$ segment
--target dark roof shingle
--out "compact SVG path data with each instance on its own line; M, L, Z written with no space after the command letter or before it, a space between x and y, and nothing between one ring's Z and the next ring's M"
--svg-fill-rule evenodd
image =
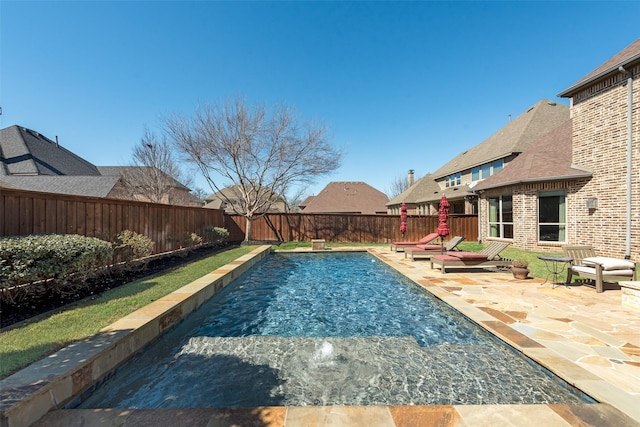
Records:
M302 210L302 213L340 213L371 214L386 213L386 205L388 201L386 194L363 182L330 182L319 194L309 201L308 205Z
M574 179L592 176L591 172L572 165L572 120L568 120L562 125L543 136L516 158L510 162L499 172L478 183L473 189L475 191L528 182L552 181L568 179Z
M619 72L618 68L637 61L640 60L640 39L638 39L597 68L564 91L557 95L560 97L570 97L582 88L604 77L609 74Z
M546 100L542 100L533 106L481 143L465 151L457 156L433 173L434 179L439 179L452 174L465 171L499 159L503 159L514 153L522 152L541 136L550 131L569 119L569 107L565 105Z

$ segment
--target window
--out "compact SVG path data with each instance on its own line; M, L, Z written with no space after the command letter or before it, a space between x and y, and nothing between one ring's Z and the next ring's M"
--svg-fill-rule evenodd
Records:
M540 192L538 198L538 235L539 241L550 242L566 242L566 191L554 191L552 192Z
M445 178L445 187L451 187L459 185L461 185L461 173L455 173L457 174L450 175Z
M483 164L481 168L481 178L484 179L488 178L491 174L491 164Z
M495 174L501 170L503 170L502 169L504 165L504 161L501 159L502 160L498 160L493 163L493 170L492 174Z
M478 167L476 167L472 169L472 181L479 181L480 179L480 168Z
M489 198L489 236L501 238L513 238L513 222L512 199L512 195Z

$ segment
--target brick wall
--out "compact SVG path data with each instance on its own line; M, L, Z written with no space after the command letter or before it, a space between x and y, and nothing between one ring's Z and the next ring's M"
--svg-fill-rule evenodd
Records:
M580 187L580 183L568 181L549 182L521 184L489 190L483 193L480 199L481 221L481 237L484 241L489 238L488 215L489 211L487 198L512 194L513 208L514 230L513 246L522 249L543 252L561 252L563 244L567 242L538 242L538 193L544 191L567 190L567 241L572 242L568 231L576 228L572 219L571 200L575 198L575 194Z
M627 74L617 73L612 76L575 94L572 100L573 134L573 164L593 170L593 177L590 181L581 182L570 203L570 242L576 244L592 244L599 253L615 256L625 256L626 232L627 172L627 119L628 99ZM631 258L640 260L640 179L638 167L640 161L640 65L631 70L633 74L632 145L632 205ZM587 198L598 198L598 209L586 209Z

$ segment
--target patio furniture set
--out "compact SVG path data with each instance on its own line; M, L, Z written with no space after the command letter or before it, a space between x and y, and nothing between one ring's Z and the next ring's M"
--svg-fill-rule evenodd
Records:
M564 256L550 255L542 255L537 257L545 262L548 274L543 284L552 278L554 287L561 284L559 278L566 267L567 277L564 285L568 287L576 277L594 286L597 293L605 291L605 283L618 283L621 287L629 289L640 302L640 282L636 281L636 263L628 259L598 256L593 247L586 245L565 245L563 248ZM478 252L456 250L456 248L465 238L457 235L444 245L431 243L439 237L437 233L432 233L416 242L395 242L391 243L391 249L397 252L404 251L405 258L409 258L413 261L419 258L428 259L432 268L439 268L443 274L453 268L466 268L509 267L513 261L501 257L500 253L509 246L510 242L495 241L489 242L485 248Z

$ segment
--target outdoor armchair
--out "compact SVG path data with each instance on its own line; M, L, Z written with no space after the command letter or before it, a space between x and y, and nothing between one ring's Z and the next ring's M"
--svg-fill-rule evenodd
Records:
M636 263L630 260L608 257L597 256L595 251L590 245L566 245L562 247L565 255L573 259L570 266L567 269L567 275L566 284L572 283L573 276L577 276L583 278L595 283L596 292L600 293L604 291L604 283L614 283L621 280L636 280Z

